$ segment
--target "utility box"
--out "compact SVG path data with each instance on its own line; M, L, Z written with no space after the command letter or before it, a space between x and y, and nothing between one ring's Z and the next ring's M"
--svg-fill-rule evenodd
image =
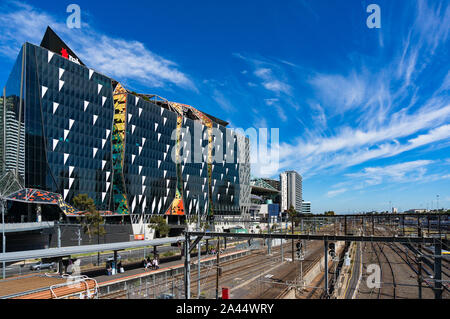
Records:
M222 299L229 299L229 288L227 287L222 287Z

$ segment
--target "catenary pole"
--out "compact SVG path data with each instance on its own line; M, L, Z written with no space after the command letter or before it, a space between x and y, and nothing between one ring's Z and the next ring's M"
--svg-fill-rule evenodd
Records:
M0 207L2 215L2 252L5 253L6 253L6 241L5 230L4 211L4 203L3 199L0 199ZM6 277L6 264L7 263L3 262L3 273L2 275L4 280Z
M185 297L186 299L190 299L190 256L189 251L190 247L190 236L186 231L185 238L185 287Z
M201 257L201 241L199 241L198 244L198 272L197 295L197 299L201 298L200 297L201 290L200 285L200 279ZM197 228L199 232L200 230L200 211L198 205L198 197L197 200Z
M217 265L216 274L216 299L219 299L219 278L220 264L219 266L220 258L220 237L218 237L217 240L217 250L216 254L217 256L216 267Z

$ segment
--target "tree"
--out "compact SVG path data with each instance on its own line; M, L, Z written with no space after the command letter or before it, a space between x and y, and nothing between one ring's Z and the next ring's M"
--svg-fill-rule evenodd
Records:
M327 211L323 214L326 216L334 216L335 214L335 212L333 211Z
M169 234L170 228L166 222L165 218L163 216L159 215L155 215L150 218L150 223L149 227L155 230L155 234L157 238L161 238L165 237Z
M88 234L90 242L91 241L92 235L103 236L107 233L106 232L103 226L105 220L97 210L94 203L93 199L86 194L78 194L73 200L74 206L81 211L86 212L85 215L78 219L80 220L83 227L83 232Z
M73 198L73 203L75 207L81 211L86 212L85 215L78 219L83 227L83 232L88 234L90 243L93 235L97 235L97 244L101 243L99 237L107 234L103 226L104 224L104 219L96 208L93 199L86 194L80 194ZM97 265L100 263L100 253L98 253Z
M75 207L81 211L86 211L90 209L88 208L95 207L94 200L91 198L86 194L79 194L73 198L73 203Z
M289 219L292 223L293 228L294 227L294 223L298 215L294 207L292 206L294 205L291 205L288 211L287 211Z
M297 211L296 213L295 209L292 204L287 212L289 216L289 220L290 219L292 224L291 229L292 235L294 235L294 221L297 216ZM294 262L294 239L292 239L292 262Z

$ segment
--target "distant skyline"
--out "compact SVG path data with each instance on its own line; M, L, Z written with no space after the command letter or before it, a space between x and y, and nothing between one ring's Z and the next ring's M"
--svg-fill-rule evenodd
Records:
M52 1L5 1L0 4L0 83L4 86L22 44L26 41L39 45L47 25L51 26L74 51L86 65L118 80L131 90L160 95L170 100L192 105L205 112L227 121L235 128L280 128L280 166L264 176L259 173L259 164L252 165L252 176L277 178L282 171L295 170L303 176L303 199L311 202L312 213L321 213L330 210L340 213L378 210L385 211L395 206L400 211L415 208L436 208L436 194L441 207L450 207L450 99L449 46L450 6L448 1L372 1L305 0L276 2L272 1L174 1L169 3L152 1L75 1L81 7L82 29L69 29L66 25L68 2ZM369 29L366 24L368 4L377 3L381 10L381 29Z

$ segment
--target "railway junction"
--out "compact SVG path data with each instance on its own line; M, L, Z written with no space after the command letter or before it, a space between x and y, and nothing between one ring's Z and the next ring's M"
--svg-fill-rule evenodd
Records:
M117 243L112 246L94 245L62 248L53 250L0 254L0 262L18 260L32 257L56 257L69 256L82 250L96 251L113 250L115 254L126 247L141 247L184 242L182 256L161 261L160 269L145 270L139 265L125 265L126 272L107 277L104 273L81 274L72 278L67 275L45 274L37 275L38 280L27 278L8 278L0 283L0 292L15 280L18 289L1 294L0 298L85 298L124 299L182 298L278 299L318 299L327 298L350 299L372 299L449 298L449 273L447 216L373 216L346 216L305 218L299 224L293 235L289 230L261 233L185 232L183 237L159 239L158 241ZM207 241L215 247L217 254L197 254ZM70 291L67 285L68 279L81 287L79 291ZM380 277L374 281L371 275L375 264L379 266Z

